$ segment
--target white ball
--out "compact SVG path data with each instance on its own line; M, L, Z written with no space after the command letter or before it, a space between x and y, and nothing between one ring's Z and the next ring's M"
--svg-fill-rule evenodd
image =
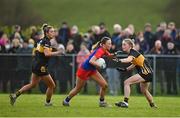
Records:
M96 61L98 64L102 69L106 68L106 63L104 59L102 58L97 59Z

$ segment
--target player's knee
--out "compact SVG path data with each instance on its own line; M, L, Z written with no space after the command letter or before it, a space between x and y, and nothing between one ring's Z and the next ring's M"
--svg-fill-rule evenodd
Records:
M55 87L56 87L54 83L52 85L51 83L48 87L48 88L55 89Z
M124 83L124 85L129 85L130 84L129 81L125 80Z
M108 84L106 83L101 86L103 90L104 89L107 89L108 88Z
M52 87L54 90L56 87L56 86L53 82Z

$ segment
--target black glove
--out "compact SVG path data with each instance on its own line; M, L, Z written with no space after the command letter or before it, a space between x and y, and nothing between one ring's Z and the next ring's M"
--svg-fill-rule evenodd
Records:
M119 70L118 71L122 72L126 72L127 70L127 68L119 68L121 67L115 69Z

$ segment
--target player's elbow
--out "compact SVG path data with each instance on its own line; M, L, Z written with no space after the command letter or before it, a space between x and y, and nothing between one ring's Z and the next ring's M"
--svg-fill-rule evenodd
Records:
M106 90L108 88L108 84L106 83L104 84L100 87L104 90Z
M51 52L47 52L43 54L46 56L47 57L52 56Z
M88 62L91 64L94 64L94 61L92 59Z

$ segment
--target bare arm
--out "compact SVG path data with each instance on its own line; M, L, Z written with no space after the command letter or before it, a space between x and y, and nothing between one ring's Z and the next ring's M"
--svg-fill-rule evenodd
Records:
M120 62L123 63L128 63L132 62L133 58L133 56L128 56L128 57L123 59L119 59Z
M58 51L52 52L49 48L45 48L44 51L45 56L56 56L60 54L62 52Z
M136 65L132 64L125 69L128 71L129 71L135 68L135 66Z
M94 56L90 59L89 63L90 61L90 65L91 64L99 68L100 68L100 67L96 61L98 59Z
M112 59L116 56L115 55L111 53L111 54L107 56L108 59Z

